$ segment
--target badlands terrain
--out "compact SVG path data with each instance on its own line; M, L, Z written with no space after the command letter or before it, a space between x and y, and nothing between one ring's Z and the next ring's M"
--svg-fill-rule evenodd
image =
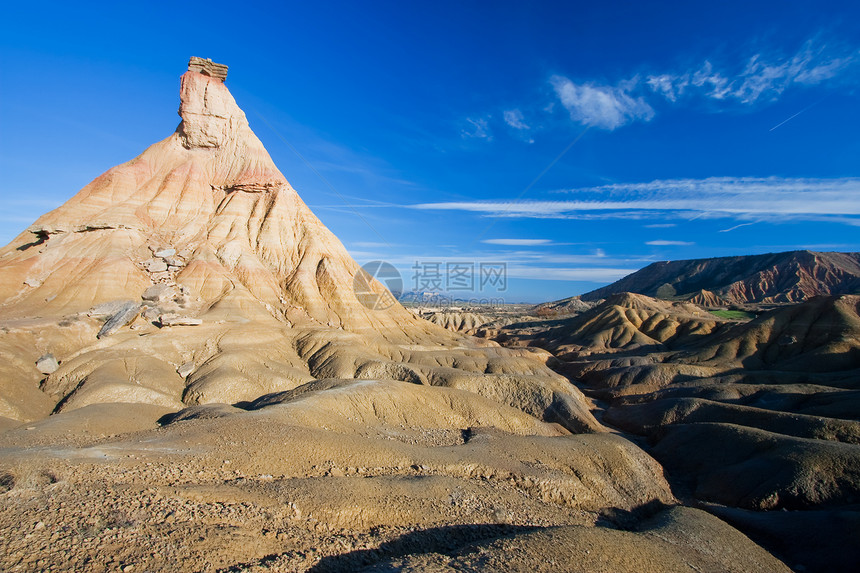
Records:
M312 214L270 158L226 87L226 68L194 57L180 84L180 124L174 133L125 164L111 168L0 251L0 571L850 571L860 559L860 386L860 299L846 290L813 294L771 289L759 302L791 303L730 318L696 304L750 303L704 280L650 294L663 297L707 290L720 300L677 301L615 292L532 309L425 312L377 302L391 295L372 279L358 296L352 285L362 272L333 234Z

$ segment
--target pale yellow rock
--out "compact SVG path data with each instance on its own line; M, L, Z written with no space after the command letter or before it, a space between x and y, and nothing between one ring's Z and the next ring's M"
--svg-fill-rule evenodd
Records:
M44 374L50 374L56 371L59 367L58 362L54 355L49 353L39 358L36 362L36 366L39 371Z
M162 326L198 326L204 322L200 319L191 317L172 315L161 315L158 320Z
M352 290L358 267L337 238L313 215L274 164L221 78L189 70L180 81L180 124L175 133L145 150L141 155L102 174L61 207L43 216L0 253L0 322L36 316L45 317L56 336L64 337L63 317L95 311L86 328L100 330L95 318L112 301L145 299L155 303L133 327L111 324L112 335L102 341L77 336L67 342L73 349L42 389L66 410L102 400L140 402L164 405L252 400L265 393L287 390L315 378L383 378L464 389L575 431L600 431L586 400L568 381L549 370L539 357L508 350L431 325L397 304L382 310L366 308ZM185 382L177 376L174 364L197 364ZM183 284L182 297L165 298L175 284ZM164 368L135 368L137 362L165 364ZM40 286L23 286L25 278L40 276ZM384 287L374 280L369 287L385 294Z

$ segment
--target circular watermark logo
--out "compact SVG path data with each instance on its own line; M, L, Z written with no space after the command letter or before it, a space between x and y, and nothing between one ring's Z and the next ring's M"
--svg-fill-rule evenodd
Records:
M356 272L353 283L353 290L358 301L364 306L372 310L385 310L395 305L403 290L403 282L400 272L392 265L384 261L372 261L365 264ZM380 288L379 283L386 288Z

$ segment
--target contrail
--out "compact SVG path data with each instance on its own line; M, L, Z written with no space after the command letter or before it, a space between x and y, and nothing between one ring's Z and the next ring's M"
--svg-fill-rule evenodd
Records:
M754 222L743 223L736 225L732 227L717 231L721 233L730 232L737 229L741 227L752 225L758 222L759 221L752 221Z
M769 131L771 132L805 112L816 105L821 102L825 98L822 98L784 120L770 129Z
M576 138L571 141L569 145L544 168L542 172L535 177L512 202L509 202L501 214L505 213L513 207L515 203L519 202L526 193L576 144L589 130L591 126L586 126L579 134ZM487 227L473 240L473 244L477 242L485 236L490 229L494 226L498 219L493 219Z

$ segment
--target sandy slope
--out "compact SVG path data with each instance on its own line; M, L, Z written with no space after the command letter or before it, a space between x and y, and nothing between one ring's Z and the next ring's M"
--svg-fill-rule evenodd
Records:
M557 570L581 570L582 562L575 554L591 547L597 559L639 571L685 570L683 563L738 571L750 566L780 571L780 563L724 523L687 511L664 511L674 501L657 463L629 441L607 433L575 436L512 410L506 413L482 398L453 390L441 391L401 382L332 381L276 400L252 411L222 411L211 417L199 411L159 429L139 430L113 437L99 437L72 421L61 438L63 418L81 416L87 407L0 435L7 492L0 513L3 568L103 571L133 565L136 570L200 570L235 567L239 570L345 570L414 553L419 563L427 551L456 558L472 542L500 538L484 552L501 560L511 544L527 547L516 567L539 563L538 554L551 550ZM554 547L557 536L572 540L562 548ZM99 415L110 416L110 406L101 405ZM694 522L703 532L689 533ZM647 520L656 514L660 525Z

